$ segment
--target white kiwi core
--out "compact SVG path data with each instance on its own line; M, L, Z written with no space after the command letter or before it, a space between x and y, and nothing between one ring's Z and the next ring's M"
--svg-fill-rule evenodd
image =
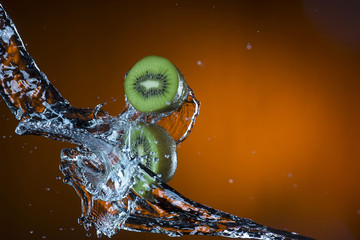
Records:
M146 88L146 90L153 88L159 88L160 86L160 85L159 81L155 80L148 79L148 80L141 82L140 85Z

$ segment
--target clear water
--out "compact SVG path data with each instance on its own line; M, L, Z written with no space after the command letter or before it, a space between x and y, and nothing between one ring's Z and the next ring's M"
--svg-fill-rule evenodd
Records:
M166 184L156 175L141 164L141 159L133 156L130 149L126 148L121 139L125 132L133 127L139 122L145 122L162 126L170 133L177 143L184 141L191 131L198 115L200 105L191 89L184 104L178 111L153 115L136 112L129 103L119 116L112 116L101 110L101 104L94 109L80 109L72 107L51 84L46 77L38 68L33 60L26 50L11 20L1 6L0 11L0 83L0 93L8 107L19 122L15 132L20 135L38 135L62 141L66 141L79 145L75 149L62 149L60 168L65 177L63 181L73 187L80 197L82 205L82 214L78 221L87 230L91 227L96 227L98 237L104 235L111 237L121 229L132 231L160 233L171 236L192 235L213 235L234 238L269 239L311 239L297 234L274 229L258 224L251 220L235 216L203 205L186 198ZM148 188L152 190L152 197L146 200L131 191L135 177L142 179L146 177L154 179L154 183Z

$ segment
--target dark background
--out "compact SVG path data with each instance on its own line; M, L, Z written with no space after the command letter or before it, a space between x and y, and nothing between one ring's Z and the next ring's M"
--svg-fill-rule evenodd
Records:
M358 1L226 1L222 0L192 1L50 1L0 0L14 22L28 50L42 71L69 102L75 107L92 107L107 100L106 110L113 115L119 114L124 106L123 76L136 61L149 54L161 55L173 61L182 72L202 103L200 114L192 134L178 149L179 162L177 172L170 185L189 198L212 207L276 228L293 231L319 239L360 239L360 144L359 109L360 11ZM1 100L0 105L0 124L1 167L0 171L1 239L79 239L96 239L94 228L88 234L77 222L80 212L80 201L74 190L59 179L63 174L58 170L60 149L71 145L35 136L17 136L14 132L17 122ZM113 239L168 239L168 236L120 231ZM181 239L223 239L218 237L186 236Z

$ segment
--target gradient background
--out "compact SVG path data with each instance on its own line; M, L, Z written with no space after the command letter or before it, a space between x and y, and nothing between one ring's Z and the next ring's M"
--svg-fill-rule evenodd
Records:
M178 149L179 161L177 172L170 185L189 198L212 207L276 228L293 231L319 239L360 239L360 129L359 125L360 81L360 9L356 1L323 1L319 0L289 1L226 1L222 0L192 1L50 1L0 0L15 23L29 51L42 71L69 102L75 107L92 107L107 100L106 110L113 115L119 114L124 106L123 76L136 61L149 54L161 55L173 61L183 73L202 104L200 114L192 134ZM77 222L80 212L80 201L74 190L59 179L62 174L58 169L60 149L71 145L33 136L17 136L14 132L17 122L1 100L0 105L0 132L1 160L0 176L1 198L1 239L63 239L96 239L94 228L90 230L91 236ZM112 239L170 239L166 236L121 231ZM224 239L219 237L185 236L181 239Z

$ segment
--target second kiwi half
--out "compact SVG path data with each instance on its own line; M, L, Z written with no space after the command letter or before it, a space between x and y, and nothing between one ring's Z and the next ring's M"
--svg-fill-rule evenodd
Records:
M163 128L155 124L138 123L137 125L129 129L124 138L124 144L129 147L132 153L136 157L141 157L143 165L150 170L161 177L164 182L169 182L174 175L177 167L176 143L167 131ZM150 199L152 195L151 190L155 180L145 174L145 175L135 178L135 184L132 189L138 194L146 199Z

